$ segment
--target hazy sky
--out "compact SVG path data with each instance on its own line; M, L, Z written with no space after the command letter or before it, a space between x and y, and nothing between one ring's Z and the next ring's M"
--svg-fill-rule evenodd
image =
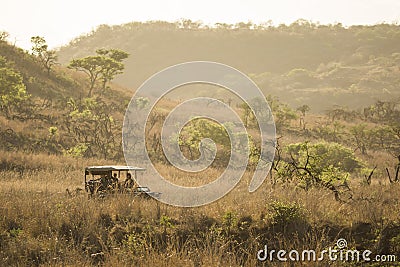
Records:
M174 21L183 18L188 18L194 20L200 20L207 24L218 22L224 22L233 23L241 21L246 22L250 20L257 23L272 20L275 24L284 23L290 23L300 18L306 19L325 24L339 22L345 25L362 24L373 24L383 22L400 22L400 0L394 0L247 0L144 0L140 1L132 0L95 1L88 0L0 0L0 29L9 32L11 36L9 40L26 49L30 48L30 37L36 35L44 36L51 48L65 44L75 37L91 31L101 24L120 24L135 21L159 20Z

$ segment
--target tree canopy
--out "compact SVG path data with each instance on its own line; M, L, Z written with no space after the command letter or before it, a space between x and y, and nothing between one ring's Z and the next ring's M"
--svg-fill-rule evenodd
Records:
M42 65L47 71L48 75L49 74L53 66L57 64L57 56L55 51L53 50L48 50L48 46L44 38L39 36L34 36L36 37L31 37L31 41L33 45L32 48L32 54L36 56L39 60Z
M92 56L88 56L78 59L73 59L67 67L74 69L84 72L88 76L89 80L89 88L88 97L91 97L92 93L97 81L102 80L102 90L105 90L107 82L113 80L116 75L121 74L124 69L124 65L121 61L127 58L129 54L123 51L115 49L98 49L96 51L97 55Z

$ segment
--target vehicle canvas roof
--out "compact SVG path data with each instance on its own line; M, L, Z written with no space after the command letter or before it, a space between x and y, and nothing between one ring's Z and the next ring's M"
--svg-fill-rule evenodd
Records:
M93 171L127 171L131 170L136 171L143 171L147 169L133 166L126 166L120 165L122 166L116 165L110 165L108 166L90 166L85 168L85 170L90 172Z

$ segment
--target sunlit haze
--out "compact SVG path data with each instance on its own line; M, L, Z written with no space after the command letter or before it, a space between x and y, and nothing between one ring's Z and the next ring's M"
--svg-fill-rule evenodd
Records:
M396 23L400 20L400 1L394 0L337 0L333 1L307 0L286 0L274 1L252 0L223 0L217 1L213 0L191 1L175 0L165 1L157 0L135 1L118 0L110 1L85 1L71 0L67 1L53 0L38 0L34 1L26 0L3 0L1 4L0 30L6 31L10 33L9 41L26 49L30 48L30 37L38 35L44 36L51 48L66 44L73 38L91 31L101 24L121 24L136 21L162 20L169 21L174 21L184 18L201 21L206 24L213 24L217 22L233 23L251 21L255 23L260 23L272 20L274 24L284 23L288 24L300 18L323 24L335 23L339 22L345 25L364 24L373 24L385 22Z

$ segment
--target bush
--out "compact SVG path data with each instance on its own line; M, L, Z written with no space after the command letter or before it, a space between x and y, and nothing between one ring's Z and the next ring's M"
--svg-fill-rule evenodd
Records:
M293 202L288 202L274 201L268 205L269 219L272 225L287 225L294 222L305 221L305 212L301 205L297 203Z
M80 143L73 147L65 151L64 152L65 155L67 155L78 158L86 156L86 152L88 151L89 147L87 144Z
M311 168L320 172L327 169L331 166L337 168L341 171L346 172L353 172L357 169L362 168L364 164L361 160L357 159L354 153L351 149L344 146L340 144L332 142L331 143L325 142L321 142L310 144L307 142L303 143L298 143L287 146L287 151L291 154L298 160L301 165L306 163L307 157L307 152L309 156L310 154L309 163Z
M309 226L306 214L306 210L299 204L295 202L289 202L275 201L267 205L268 211L267 219L274 230L278 232L288 233L305 234Z

